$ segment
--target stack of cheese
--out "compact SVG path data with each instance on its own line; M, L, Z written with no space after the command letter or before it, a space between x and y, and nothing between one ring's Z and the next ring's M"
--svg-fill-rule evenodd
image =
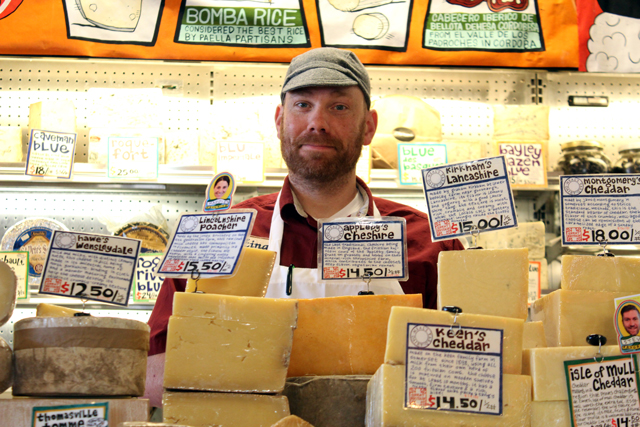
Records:
M17 279L13 271L9 265L0 260L0 327L8 322L12 315L14 310L17 297ZM12 349L4 339L0 337L0 393L2 393L10 387L12 382L13 372Z

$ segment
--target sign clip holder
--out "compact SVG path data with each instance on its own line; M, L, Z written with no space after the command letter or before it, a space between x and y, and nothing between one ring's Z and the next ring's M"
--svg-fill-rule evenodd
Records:
M593 346L598 345L598 352L594 356L594 361L600 363L604 360L604 356L601 351L602 345L606 345L607 340L605 336L597 334L593 334L588 336L587 336L586 340L588 344L593 345Z
M366 284L367 286L367 291L360 291L359 290L358 295L374 295L374 292L370 290L370 283L372 279L371 280L372 273L368 272L361 277Z
M451 313L455 316L454 317L452 325L450 326L450 330L453 330L454 326L458 326L458 330L461 330L461 326L457 321L458 314L462 313L462 309L460 307L454 306L446 306L442 308L443 311Z

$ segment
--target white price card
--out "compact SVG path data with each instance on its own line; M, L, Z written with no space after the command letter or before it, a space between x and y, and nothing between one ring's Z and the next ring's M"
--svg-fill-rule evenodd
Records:
M100 403L82 403L74 405L51 406L45 407L33 407L31 427L77 426L96 427L109 427L109 402L102 402Z
M65 231L54 231L47 255L39 293L70 297L127 306L132 285L141 244L140 240L121 237Z
M547 187L547 174L545 146L541 143L511 142L498 142L498 154L504 156L506 161L508 176L513 187Z
M426 169L422 171L424 189L429 215L432 241L448 240L471 234L476 230L481 232L511 228L518 226L513 197L506 170L504 157L488 158Z
M528 305L530 305L534 302L541 297L542 268L542 261L533 261L529 260L528 291Z
M29 251L0 251L0 260L8 265L12 270L16 276L17 282L17 300L24 300L28 299L28 288L29 266Z
M180 218L176 229L158 269L157 274L162 277L172 277L185 278L196 277L205 278L234 275L245 242L252 229L257 211L250 209L239 209L213 214L183 214Z
M138 256L133 293L133 302L156 302L163 280L163 279L156 275L155 271L159 265L162 255L161 253L145 253Z
M226 171L232 174L238 183L262 183L264 180L264 143L220 141L217 144L216 171Z
M458 325L444 325L407 323L407 336L406 373L404 404L404 408L462 412L496 415L502 415L502 362L503 330L462 327Z
M616 308L613 321L617 334L618 345L622 354L640 353L640 295L632 295L614 299L615 306Z
M318 229L319 237L318 263L321 267L319 271L319 281L352 279L354 280L381 279L407 280L408 276L408 264L406 238L406 219L398 217L386 217L382 218L368 217L339 218L332 221L322 222Z
M603 241L608 245L633 244L640 242L640 175L635 174L627 175L572 175L560 177L561 212L562 222L562 245L596 245Z
M624 356L596 357L588 359L564 361L572 425L572 427L592 427L597 426L640 427L640 397L638 393L638 383L640 379L637 372L637 363L633 355ZM594 353L598 350L594 346Z
M447 148L445 144L422 144L400 143L397 146L399 181L401 185L416 185L422 182L422 170L432 167L447 164Z
M31 176L60 178L69 179L71 176L74 158L77 134L34 129L32 129L30 135L28 148L25 174Z
M107 147L107 170L108 178L137 179L157 179L159 158L158 141L158 137L109 137Z

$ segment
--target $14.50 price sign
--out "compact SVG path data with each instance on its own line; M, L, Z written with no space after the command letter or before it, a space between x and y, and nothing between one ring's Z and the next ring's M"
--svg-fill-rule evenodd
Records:
M123 306L127 306L136 267L137 259L141 244L140 240L120 237L62 231L55 231L52 237L41 281L39 293L65 296L110 303Z
M422 173L433 241L452 239L465 235L471 234L477 229L479 232L517 227L517 221L513 198L506 170L504 157L495 157L478 160L424 169Z
M636 244L640 241L640 175L576 175L576 176L560 176L561 197L562 239L562 245L592 245L604 242L609 245Z

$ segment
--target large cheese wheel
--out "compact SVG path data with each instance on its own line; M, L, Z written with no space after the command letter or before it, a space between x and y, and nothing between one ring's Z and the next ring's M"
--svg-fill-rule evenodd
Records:
M11 385L13 374L12 351L10 347L4 339L0 338L0 393L1 393L8 389Z
M17 295L17 280L15 274L8 264L0 261L0 325L5 324L11 317L15 306Z
M42 396L140 396L144 395L147 356L149 341L149 327L144 323L128 319L84 317L39 317L22 319L14 324L14 352L15 374L13 388L13 395Z

